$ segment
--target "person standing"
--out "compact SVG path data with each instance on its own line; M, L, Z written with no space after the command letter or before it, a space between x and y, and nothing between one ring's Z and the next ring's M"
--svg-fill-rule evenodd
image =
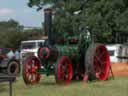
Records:
M19 60L20 58L20 53L17 49L15 52L15 59Z

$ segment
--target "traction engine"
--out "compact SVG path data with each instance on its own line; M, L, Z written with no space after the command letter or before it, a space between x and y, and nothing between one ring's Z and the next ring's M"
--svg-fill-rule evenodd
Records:
M80 33L79 36L67 38L65 40L66 43L64 44L57 44L55 41L55 37L53 32L52 31L52 10L50 9L46 9L45 11L44 9L45 15L45 30L48 34L48 40L39 48L38 53L38 58L34 56L30 56L25 59L23 66L23 78L26 85L32 85L38 83L40 83L39 82L41 78L41 74L44 74L48 76L50 75L54 75L55 77L56 82L59 83L69 84L72 80L101 80L103 81L108 79L110 68L110 63L109 54L106 48L103 44L94 43L94 38L93 33L91 33L87 30L83 32Z

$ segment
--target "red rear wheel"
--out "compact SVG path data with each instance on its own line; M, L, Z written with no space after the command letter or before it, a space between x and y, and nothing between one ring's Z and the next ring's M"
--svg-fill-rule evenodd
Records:
M109 55L107 49L103 46L97 46L95 55L94 60L94 71L95 69L97 79L102 80L106 80L107 79L109 75L110 65Z
M23 76L24 82L28 85L32 85L38 83L39 83L41 76L41 75L36 72L38 68L39 70L41 68L40 61L34 56L29 56L25 61L23 68Z
M73 76L73 72L71 60L67 57L65 56L63 56L59 59L58 64L55 65L55 76L56 80L58 83L69 84L71 81Z
M86 67L88 68L87 70L87 74L88 72L90 76L89 76L90 78L92 74L92 77L96 77L96 79L101 80L107 80L109 75L110 67L110 61L109 54L105 46L101 44L96 44L91 46L90 46L87 52L86 57Z

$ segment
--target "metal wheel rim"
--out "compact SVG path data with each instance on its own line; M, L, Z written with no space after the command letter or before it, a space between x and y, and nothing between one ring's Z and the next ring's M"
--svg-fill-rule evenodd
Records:
M96 48L96 52L94 56L94 70L96 74L96 78L99 80L106 80L108 78L109 74L110 62L109 55L107 49L103 46L99 46Z
M41 68L39 61L36 57L32 56L31 56L28 58L27 59L25 62L25 71L24 69L25 73L24 71L25 75L24 73L25 77L25 78L28 83L28 84L32 84L39 83L41 76L41 75L36 72L36 70Z
M44 48L40 48L38 54L38 56L41 60L43 58L48 59L50 55L50 50L46 47L42 47ZM44 50L45 52L46 50L47 54L44 58L42 54Z

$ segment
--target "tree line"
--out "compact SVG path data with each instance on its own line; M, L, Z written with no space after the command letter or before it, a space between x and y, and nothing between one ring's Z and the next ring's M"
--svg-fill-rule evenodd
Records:
M20 47L21 41L26 40L36 39L40 39L43 33L41 28L39 29L40 28L36 28L26 29L25 31L24 27L26 27L21 25L18 23L19 22L12 19L11 19L7 21L1 21L0 24L0 48L13 48L15 49Z

